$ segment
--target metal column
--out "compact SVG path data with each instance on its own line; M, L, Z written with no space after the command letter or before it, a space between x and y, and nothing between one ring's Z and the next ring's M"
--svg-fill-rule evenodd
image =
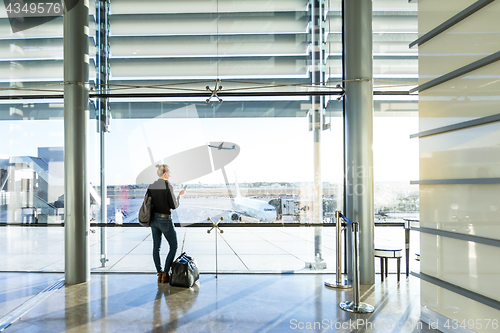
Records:
M90 280L89 249L88 235L89 227L89 197L86 165L87 161L87 126L89 117L88 104L89 28L88 14L89 16L88 0L67 0L64 7L70 9L64 13L64 111L65 187L65 280L68 285L86 282Z
M311 122L314 139L314 186L313 223L323 223L323 195L321 169L321 133L323 129L323 120L324 96L312 96ZM312 62L311 69L312 85L318 87L324 85L323 55L324 50L323 43L324 30L323 17L323 0L313 0L311 4L311 58ZM314 241L315 247L315 258L314 267L317 269L325 269L326 265L322 257L322 227L315 227Z
M97 54L96 60L97 64L96 79L96 89L99 94L104 94L109 93L108 85L109 77L109 23L108 19L109 15L109 0L100 0L96 2L96 42ZM97 123L100 140L100 186L101 208L100 213L101 219L101 223L107 223L107 186L105 176L105 134L108 130L109 112L108 98L99 97L96 102L97 104ZM107 231L106 227L101 227L101 267L105 267L107 260Z
M374 216L373 173L373 91L372 28L372 0L348 0L343 2L343 25L344 43L343 48L344 66L343 73L346 93L344 98L345 108L344 120L345 136L345 171L346 175L345 214L349 219L359 222L360 249L359 254L360 284L375 284L374 261ZM352 267L352 249L348 249L348 267ZM352 272L349 272L349 279L352 280ZM352 240L348 240L346 244L352 244ZM352 233L348 232L350 238Z

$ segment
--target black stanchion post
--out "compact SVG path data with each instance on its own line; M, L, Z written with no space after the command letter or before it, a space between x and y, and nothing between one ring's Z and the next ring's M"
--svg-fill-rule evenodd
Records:
M405 241L406 269L406 276L408 279L409 275L409 262L410 242L410 228L411 228L410 224L410 220L404 219L405 223L405 227L404 225L405 231Z

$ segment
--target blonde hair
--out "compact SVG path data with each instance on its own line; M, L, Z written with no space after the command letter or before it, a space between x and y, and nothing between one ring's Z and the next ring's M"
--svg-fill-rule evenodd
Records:
M158 177L162 177L164 173L168 173L170 170L169 166L165 164L160 164L162 165L156 165Z

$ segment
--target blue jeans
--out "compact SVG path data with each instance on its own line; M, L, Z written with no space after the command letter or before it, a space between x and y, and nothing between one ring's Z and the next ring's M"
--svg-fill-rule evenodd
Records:
M156 267L157 272L164 272L168 273L174 259L177 249L178 244L176 232L171 217L162 217L156 214L157 213L152 213L152 219L150 225L152 231L153 243L153 257L154 263ZM160 256L160 251L162 238L162 234L164 235L170 247L165 263L165 267L163 271L161 267Z

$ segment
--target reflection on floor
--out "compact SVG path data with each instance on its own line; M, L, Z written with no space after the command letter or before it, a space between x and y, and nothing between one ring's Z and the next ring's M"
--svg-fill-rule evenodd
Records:
M206 228L177 228L180 252L184 242L184 250L197 259L202 274L200 287L185 289L157 284L151 255L152 243L149 228L107 228L107 252L109 261L104 269L100 267L100 229L96 228L89 236L92 279L89 283L59 289L9 327L5 332L264 332L311 331L430 332L428 325L420 322L419 281L413 277L397 283L395 273L382 283L378 274L375 286L362 288L362 301L375 306L375 314L355 315L342 311L338 306L339 301L352 300L352 291L338 291L324 287L324 280L334 279L334 275L325 273L335 271L335 228L322 228L322 253L328 269L317 271L306 268L308 262L314 262L315 228L299 227L225 228L216 245L214 233L208 234ZM0 319L64 276L64 229L59 227L6 227L0 229L0 302ZM404 229L400 227L375 227L375 243L404 247ZM216 280L214 273L217 261L219 272L293 272L297 274L220 274ZM418 251L418 233L412 233L411 253ZM411 270L418 270L417 263L411 258ZM169 249L166 245L162 249L163 259ZM390 263L390 271L395 272L395 263ZM376 260L376 273L380 269Z
M434 332L427 324L419 321L420 310L419 281L415 278L403 279L399 285L394 274L382 283L378 277L374 286L361 286L361 300L374 306L376 311L371 314L352 314L339 309L338 303L345 300L352 300L352 291L331 290L323 285L325 280L335 278L332 274L219 274L217 279L214 274L201 274L200 285L187 289L157 283L155 274L134 274L94 273L90 282L83 284L61 288L5 330L8 332L217 332L286 332L290 331L339 332ZM11 311L28 298L62 277L62 274L46 273L0 273L0 317Z

